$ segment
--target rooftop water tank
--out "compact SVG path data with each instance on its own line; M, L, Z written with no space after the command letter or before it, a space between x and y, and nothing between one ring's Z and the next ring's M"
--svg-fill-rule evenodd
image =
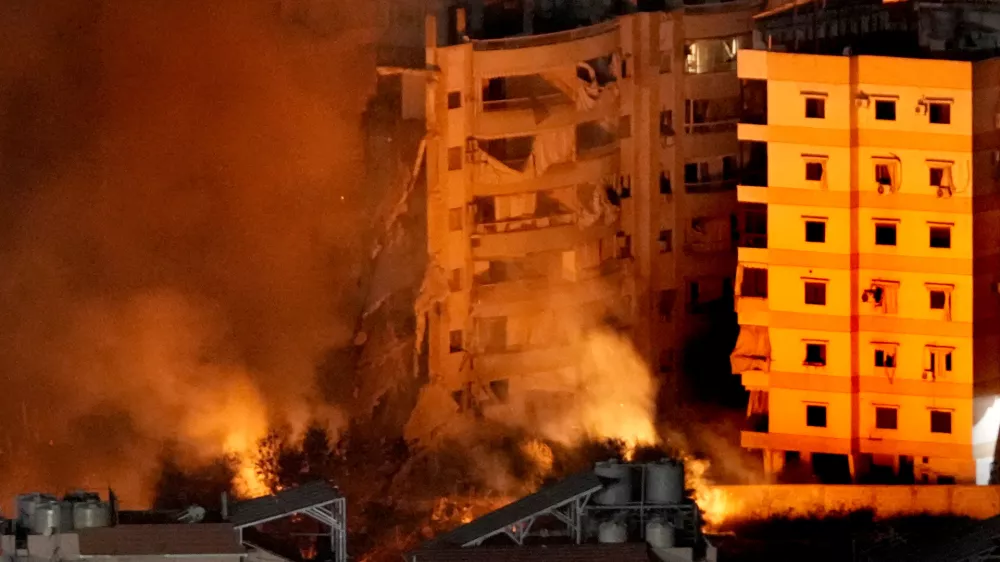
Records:
M64 500L59 502L60 512L60 532L65 533L73 531L73 503L69 501Z
M646 540L649 545L656 548L672 548L675 544L675 531L673 526L656 519L655 519L646 524Z
M659 504L677 504L682 502L684 497L684 468L682 463L669 460L659 462L646 465L646 484L645 499L646 503Z
M611 460L596 463L595 468L596 475L607 481L603 489L594 495L595 503L606 505L621 505L629 503L631 499L631 472L630 465Z
M33 515L38 504L50 501L56 501L55 497L48 495L35 492L35 493L22 494L17 496L17 518L18 524L26 528L30 528Z
M56 501L51 500L37 503L32 514L30 527L32 534L41 535L47 535L59 533L61 521L60 517L61 509L60 503Z
M73 507L73 525L74 529L83 529L109 526L110 521L110 509L107 503L93 500L75 503Z
M621 523L613 521L606 521L601 523L598 529L598 542L606 544L618 544L627 542L627 530L625 525Z

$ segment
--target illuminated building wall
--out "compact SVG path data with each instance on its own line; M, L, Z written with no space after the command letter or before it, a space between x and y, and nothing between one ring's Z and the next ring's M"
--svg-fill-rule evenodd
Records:
M571 318L614 317L618 327L630 333L643 357L669 382L679 364L684 337L705 322L698 320L705 306L731 292L735 261L734 226L739 158L735 133L740 91L735 72L735 50L749 45L752 4L733 2L694 6L670 12L636 13L568 31L484 40L462 39L465 15L452 14L460 30L443 34L430 18L428 37L453 36L452 44L427 44L427 63L437 71L427 87L429 251L433 265L425 286L427 320L429 368L435 392L425 392L409 434L421 434L463 408L486 412L509 396L537 393L541 398L572 387L563 337L555 327Z
M747 231L740 243L737 277L737 308L742 332L732 362L750 393L749 430L742 433L742 446L763 451L767 469L777 472L791 462L842 462L860 479L885 471L913 475L917 482L987 482L996 444L998 413L992 407L997 385L998 232L996 202L1000 139L999 61L977 63L860 56L829 56L743 51L738 59L745 103L738 139L756 158L757 176L747 175L738 192Z

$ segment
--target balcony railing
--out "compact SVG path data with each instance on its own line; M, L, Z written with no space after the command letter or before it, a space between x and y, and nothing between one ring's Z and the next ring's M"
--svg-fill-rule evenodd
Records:
M613 19L606 22L570 30L544 34L512 37L473 41L473 50L478 51L485 51L528 48L563 43L597 36L618 29L618 19Z
M700 253L714 253L727 252L732 250L732 244L730 240L726 239L725 240L705 241L700 241L694 240L686 241L683 245L684 252L689 254Z
M711 181L695 183L685 183L685 193L698 194L718 193L736 190L738 179L717 179Z
M560 92L553 93L536 96L483 101L483 113L501 111L524 110L530 110L540 106L552 106L569 104L571 101L568 96Z
M738 118L729 119L706 123L689 123L685 124L685 129L688 134L702 134L723 133L735 131L739 120Z
M741 233L739 241L739 247L756 248L767 249L767 234L745 233Z
M577 213L564 213L540 217L532 217L520 218L490 223L483 223L475 225L475 230L477 234L500 234L504 233L534 230L551 227L573 224L577 222Z

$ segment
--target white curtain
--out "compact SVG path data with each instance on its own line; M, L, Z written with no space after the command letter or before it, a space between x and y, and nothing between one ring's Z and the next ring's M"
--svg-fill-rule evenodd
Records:
M740 331L736 345L731 355L732 372L738 374L749 371L768 371L770 366L771 350L768 328L764 326L756 326L744 325L740 327Z

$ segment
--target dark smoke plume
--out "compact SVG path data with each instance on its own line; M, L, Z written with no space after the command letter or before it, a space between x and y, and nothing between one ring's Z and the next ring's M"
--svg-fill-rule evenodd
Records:
M147 503L167 441L209 457L254 445L273 421L303 427L308 419L335 417L317 396L316 365L325 351L350 337L357 271L365 250L357 241L379 189L363 184L361 117L375 75L365 3L310 1L205 2L198 0L10 0L0 3L0 351L0 460L2 496L37 488L57 492L72 486L115 486L126 505Z

